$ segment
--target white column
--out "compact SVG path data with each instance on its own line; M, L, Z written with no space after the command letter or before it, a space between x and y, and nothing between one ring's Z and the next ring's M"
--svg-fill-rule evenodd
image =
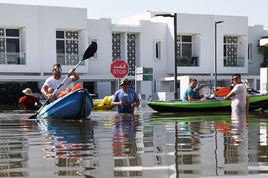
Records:
M260 92L261 94L268 93L267 90L268 92L268 69L267 67L265 68L261 68L260 71Z

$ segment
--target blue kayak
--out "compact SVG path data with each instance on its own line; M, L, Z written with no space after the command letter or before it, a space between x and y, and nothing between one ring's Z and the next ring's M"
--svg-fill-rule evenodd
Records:
M41 108L37 113L37 119L64 119L77 120L88 117L90 114L92 110L93 106L93 102L91 97L87 90L83 88L81 88L64 96L49 104Z

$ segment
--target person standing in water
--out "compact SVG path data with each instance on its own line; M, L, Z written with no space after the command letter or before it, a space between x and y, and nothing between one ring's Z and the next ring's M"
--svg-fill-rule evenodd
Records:
M137 94L134 90L129 87L129 83L128 79L122 79L120 85L121 87L122 88L115 92L113 100L111 104L113 106L118 106L118 113L134 113L135 106L136 107L140 105L140 100Z
M231 106L232 110L232 114L239 115L241 114L239 113L244 113L248 111L249 107L249 101L247 91L247 89L245 85L244 86L241 80L241 75L239 74L235 74L231 77L233 87L231 91L227 94L225 98L227 99L231 99L232 101Z

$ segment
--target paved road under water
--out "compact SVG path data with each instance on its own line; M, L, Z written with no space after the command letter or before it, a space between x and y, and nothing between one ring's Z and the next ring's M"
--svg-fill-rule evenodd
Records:
M86 121L37 120L28 120L32 113L21 113L17 111L1 111L0 116L0 177L54 178L58 177L79 178L85 178L146 177L162 178L177 177L223 177L250 176L264 177L268 176L268 113L251 112L247 118L236 120L231 118L230 113L157 113L147 108L143 108L132 115L119 115L115 112L93 112Z

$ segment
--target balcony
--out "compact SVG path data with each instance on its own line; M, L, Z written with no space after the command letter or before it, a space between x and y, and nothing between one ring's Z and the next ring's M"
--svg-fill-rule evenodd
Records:
M185 57L180 57L178 61L178 66L187 66L185 67L190 66L188 67L195 66L199 66L199 57L187 57L183 56Z
M20 53L14 52L10 52L8 53L0 53L0 64L6 64L13 65L11 64L21 65L25 65L26 63L25 57L25 53L23 52L18 52Z
M228 57L224 57L224 67L245 67L245 58L243 57L234 57L236 58Z

